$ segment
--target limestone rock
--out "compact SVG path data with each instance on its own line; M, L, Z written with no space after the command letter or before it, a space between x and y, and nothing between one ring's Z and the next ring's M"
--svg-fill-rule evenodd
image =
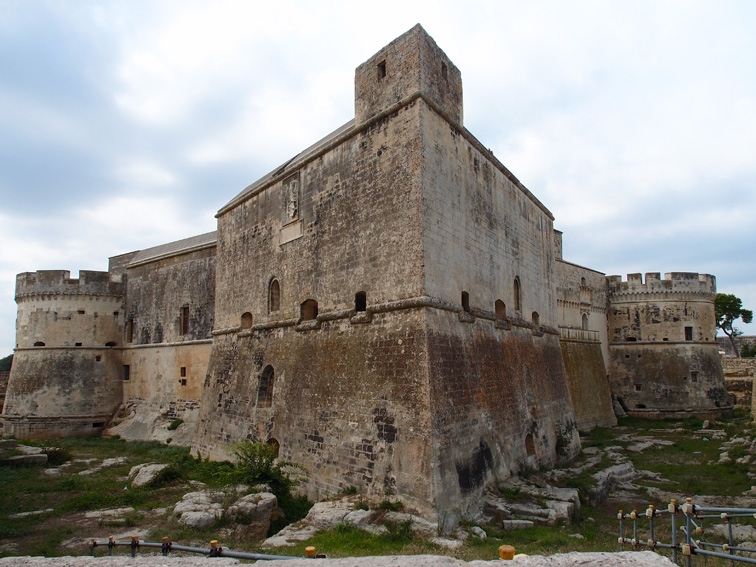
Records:
M344 502L327 502L318 502L312 507L304 521L306 523L322 530L330 529L343 522L344 519L351 510L352 505Z
M26 454L22 455L18 455L4 458L5 459L0 460L0 465L13 466L36 465L43 465L47 463L48 458L46 454Z
M242 497L229 507L226 512L227 516L238 524L246 539L257 541L264 539L268 532L272 518L277 507L277 497L270 493L254 493Z
M348 524L375 535L380 535L388 533L388 529L384 525L375 524L374 522L378 515L377 511L369 510L354 510L345 516L344 523Z
M477 526L474 526L470 528L470 532L477 537L482 540L485 540L487 537L487 533L481 527Z
M413 532L425 537L432 537L438 535L438 524L427 520L422 517L400 512L388 512L384 517L384 522L389 522L397 524L408 521L412 522L410 526Z
M18 445L15 450L25 455L34 455L43 454L44 452L43 448L38 447L22 445Z
M483 507L483 515L488 518L491 518L497 521L507 520L511 518L512 514L511 510L506 505L506 501L491 494L486 494L484 498Z
M452 550L457 549L462 546L464 542L457 539L447 538L438 536L431 539L430 541L435 544L448 549Z
M124 507L120 508L108 509L86 512L84 517L88 519L107 520L116 520L120 519L127 514L134 512L134 508L130 507Z
M739 543L756 539L756 527L742 524L733 524L732 527L733 539ZM707 531L710 531L722 537L728 537L728 528L727 524L716 524L709 527Z
M131 480L131 485L135 487L144 486L153 480L158 473L169 466L168 464L145 463L132 467L128 476Z
M634 468L632 463L628 461L613 466L592 475L596 485L589 491L589 502L594 505L605 500L609 492L615 487L623 483L626 483L638 477L638 473Z
M534 527L534 522L529 520L504 520L502 524L504 530L528 529Z
M17 519L32 516L42 515L48 513L55 511L51 508L50 508L48 509L39 510L13 514L8 516L9 519Z
M224 515L222 503L224 496L223 492L209 491L186 493L181 501L174 506L173 515L177 517L179 522L189 526L197 528L208 527L212 525Z

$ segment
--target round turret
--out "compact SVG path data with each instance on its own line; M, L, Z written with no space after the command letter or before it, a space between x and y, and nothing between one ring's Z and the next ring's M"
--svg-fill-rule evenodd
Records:
M108 272L80 271L78 279L72 279L68 271L51 270L25 273L17 275L16 296L18 311L14 360L2 415L3 435L21 437L43 437L99 434L121 401L121 369L119 344L122 338L124 285L119 276L114 282Z
M610 377L613 391L631 415L654 417L681 415L715 416L731 412L716 341L716 321L715 314L716 278L708 274L672 272L661 278L659 273L646 273L645 282L640 274L630 274L625 282L618 276L609 276L609 309L608 313L610 362Z

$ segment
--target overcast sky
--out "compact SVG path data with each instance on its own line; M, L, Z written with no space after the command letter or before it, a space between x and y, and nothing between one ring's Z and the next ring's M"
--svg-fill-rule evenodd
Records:
M756 222L756 1L507 1L253 2L0 0L0 357L10 354L15 343L15 274L40 269L107 270L107 257L214 230L214 213L244 187L352 118L354 67L419 22L460 69L463 77L465 126L509 168L556 216L555 227L564 231L564 259L611 274L682 271L715 273L720 291L740 295L746 306L756 310ZM756 335L756 325L740 327Z

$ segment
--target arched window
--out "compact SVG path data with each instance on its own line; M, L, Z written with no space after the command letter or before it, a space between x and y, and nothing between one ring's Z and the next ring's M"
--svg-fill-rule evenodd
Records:
M585 277L581 277L581 286L586 286L586 281Z
M538 327L540 324L540 320L538 312L534 311L532 313L532 322L534 326Z
M253 324L253 315L249 312L245 312L241 317L241 328L244 329L249 329Z
M355 294L355 312L366 312L367 301L366 296L366 292L360 291Z
M273 438L270 438L266 443L275 449L275 455L276 459L279 455L280 449L280 443L277 439Z
M257 400L257 408L268 408L272 406L274 378L274 370L272 366L268 364L264 369L260 376L259 381Z
M468 313L470 312L469 297L469 293L465 291L461 291L461 301L464 312Z
M506 308L505 304L502 300L498 299L495 303L495 314L497 319L502 320L506 319Z
M38 347L42 347L46 346L44 342L40 341L36 341L33 346Z
M582 330L588 330L588 316L587 314L583 314L582 317Z
M318 312L318 304L316 300L312 299L308 299L301 304L300 309L301 321L313 320L317 318Z
M514 293L514 308L516 312L521 312L522 308L521 299L521 286L519 276L514 279L513 289Z
M280 285L277 279L273 278L271 281L269 287L269 312L275 312L280 310Z

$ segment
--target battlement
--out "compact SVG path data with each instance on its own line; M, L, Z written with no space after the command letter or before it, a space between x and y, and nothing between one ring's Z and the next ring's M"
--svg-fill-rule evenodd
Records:
M622 277L617 275L607 276L610 294L614 295L623 294L654 293L699 293L716 295L716 279L714 275L685 272L677 272L665 273L663 280L658 272L645 273L645 283L643 274L638 273L628 274L627 281L622 281Z
M125 285L121 277L112 278L109 272L83 270L79 271L79 278L71 278L68 270L40 270L35 272L25 272L17 275L16 282L16 301L22 298L29 297L51 295L89 295L121 297L125 292Z

